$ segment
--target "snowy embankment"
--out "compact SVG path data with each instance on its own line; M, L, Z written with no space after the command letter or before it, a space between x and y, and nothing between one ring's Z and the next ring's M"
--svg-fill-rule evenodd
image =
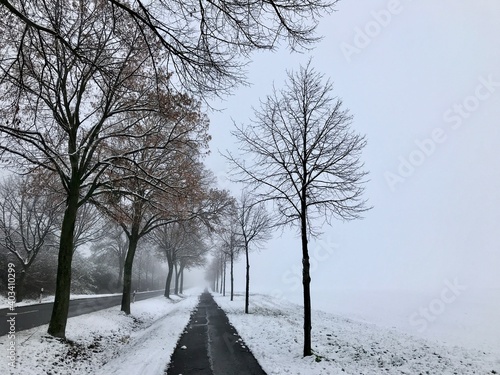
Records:
M251 295L250 314L244 314L244 296L238 295L232 303L226 295L226 298L215 294L216 301L227 314L229 319L264 369L269 375L288 374L306 375L367 374L434 374L438 375L455 374L500 374L500 353L489 353L482 351L454 346L446 346L433 341L420 338L398 331L320 311L313 311L312 321L313 327L312 335L314 356L302 358L303 329L302 307L267 295Z
M118 306L68 319L66 342L46 335L47 325L16 333L16 368L9 367L6 353L10 342L7 335L0 337L0 348L3 353L0 362L0 374L24 374L28 375L53 374L63 375L112 374L128 375L147 374L163 374L180 335L187 324L192 310L197 304L200 290L192 290L183 298L174 297L170 300L158 297L136 302L131 305L132 314L128 316L121 312Z

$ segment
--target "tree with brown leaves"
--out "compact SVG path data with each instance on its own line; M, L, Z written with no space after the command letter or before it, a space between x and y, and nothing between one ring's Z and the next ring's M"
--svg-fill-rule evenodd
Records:
M155 70L165 70L175 74L183 90L198 94L219 95L232 91L235 85L246 82L244 70L253 51L276 49L281 42L287 42L290 50L307 49L319 39L315 32L319 18L333 10L338 0L262 0L247 2L232 0L198 0L194 1L164 0L149 2L134 0L79 0L72 3L83 9L93 9L98 6L107 12L106 22L110 24L127 23L130 29L135 29L148 36L145 48L155 60L159 51L166 58L164 62L154 65ZM62 20L68 16L62 11L68 3L63 1L29 0L0 0L0 19L4 19L22 29L28 29L44 38L49 38L73 53L76 58L87 60L86 51L77 45L78 39L68 36L60 25L57 12L48 18L43 8L59 7Z
M2 97L0 104L0 152L3 162L12 169L26 173L41 172L57 176L60 188L63 192L65 205L60 232L56 294L48 333L55 336L64 338L70 297L71 267L75 243L75 229L79 210L95 194L107 190L106 172L113 163L124 160L140 150L129 150L126 155L111 155L106 147L114 140L130 137L141 138L149 134L134 133L134 124L124 121L125 113L145 113L158 112L162 105L159 93L167 90L169 76L164 73L154 74L156 64L162 59L159 54L153 55L149 49L152 45L150 36L127 19L127 12L100 1L44 2L2 2L0 9L0 90ZM21 10L31 21L12 11L12 7ZM46 32L35 25L41 24L55 32Z

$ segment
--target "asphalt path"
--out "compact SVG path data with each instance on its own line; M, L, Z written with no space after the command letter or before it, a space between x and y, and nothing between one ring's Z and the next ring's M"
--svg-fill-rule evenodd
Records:
M200 302L192 314L189 322L178 342L167 370L167 375L266 375L259 364L238 334L234 327L229 322L225 313L216 303L213 298L207 291L200 296Z
M13 326L17 332L49 323L52 314L53 302L16 307L12 312L9 308L4 309L0 309L0 317L2 317L0 324L0 336L7 334L9 331L11 322L15 322ZM72 317L108 308L121 304L122 294L104 297L88 298L71 300L69 310L68 316ZM162 295L165 291L142 292L136 293L135 300L137 301Z

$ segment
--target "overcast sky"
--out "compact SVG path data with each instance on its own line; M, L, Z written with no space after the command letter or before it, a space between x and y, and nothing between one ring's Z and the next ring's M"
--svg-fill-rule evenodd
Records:
M259 53L248 68L252 87L239 89L222 104L215 104L226 111L211 114L212 153L207 162L218 176L223 187L230 186L224 178L228 167L216 150L235 149L230 134L232 122L245 123L252 114L251 107L271 91L273 82L278 88L284 83L287 69L296 69L313 56L312 65L334 81L334 90L354 116L353 129L366 135L368 143L363 156L370 180L366 189L366 196L373 207L360 222L339 223L323 228L322 243L311 244L313 262L312 289L391 289L440 290L447 280L457 280L468 288L499 288L500 242L500 130L500 3L496 1L385 1L359 0L340 2L335 13L321 20L319 32L324 38L311 53L291 54L284 49L274 53ZM253 289L261 290L271 283L279 291L299 290L301 248L296 232L287 232L265 245L265 249L251 256ZM244 290L241 278L236 288Z

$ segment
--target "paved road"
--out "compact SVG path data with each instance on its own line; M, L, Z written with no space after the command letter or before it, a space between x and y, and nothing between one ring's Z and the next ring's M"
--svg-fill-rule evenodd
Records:
M32 328L41 325L49 323L52 312L53 303L42 303L38 304L19 307L16 307L13 312L8 309L0 309L0 315L1 319L0 324L0 336L7 334L10 326L7 320L13 317L15 318L15 328L16 332ZM69 317L72 317L115 306L121 304L121 294L112 296L70 300ZM150 292L140 292L136 294L136 301L163 295L163 290Z
M239 336L234 328L229 322L223 310L219 308L210 294L206 292L200 296L200 302L193 313L184 333L181 337L173 354L166 375L266 375L250 351Z

